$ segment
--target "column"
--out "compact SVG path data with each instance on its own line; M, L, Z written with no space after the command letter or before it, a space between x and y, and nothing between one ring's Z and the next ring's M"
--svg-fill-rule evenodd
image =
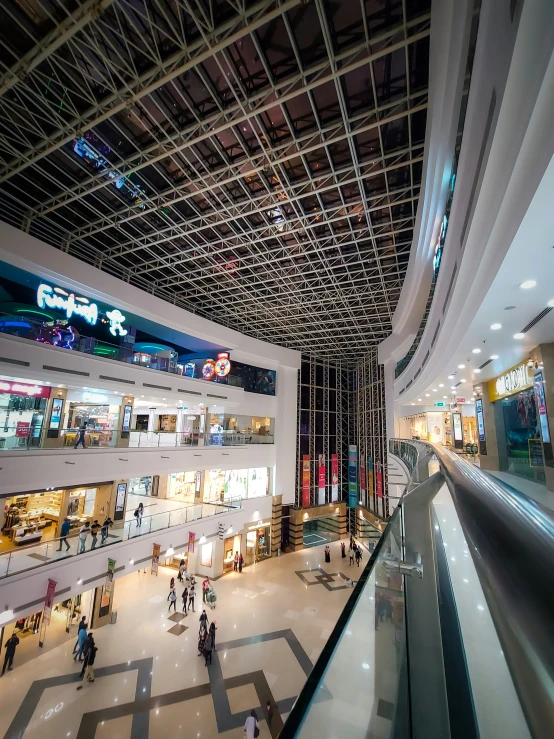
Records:
M132 413L132 409L134 402L134 396L123 396L120 408L117 430L116 446L121 447L128 447L129 445L130 430ZM131 411L128 416L127 425L126 429L123 428L125 421L125 410L126 406L131 406Z
M545 444L543 439L543 449L544 469L547 489L554 492L554 461L552 458L552 447L553 443L552 434L554 430L554 343L538 345L535 349L530 352L530 358L534 361L534 366L528 370L531 375L542 369L544 385L545 401L550 441ZM539 414L539 408L537 408L537 418L540 423Z
M48 402L41 437L41 447L50 449L63 447L64 435L62 432L64 425L64 419L66 416L67 392L67 388L52 388L51 396ZM50 428L52 421L52 409L54 400L63 399L63 405L59 420L58 429Z
M296 475L296 460L298 413L298 370L290 367L280 367L277 373L277 405L278 411L275 426L276 459L278 460L275 470L275 495L282 495L283 504L294 505L295 499Z
M479 444L480 448L480 467L485 470L500 471L499 461L500 453L498 441L494 404L490 401L488 381L483 383L479 383L474 387L480 387L477 397L482 398L485 435L486 454L482 450L482 443ZM499 429L500 433L504 435L504 429Z

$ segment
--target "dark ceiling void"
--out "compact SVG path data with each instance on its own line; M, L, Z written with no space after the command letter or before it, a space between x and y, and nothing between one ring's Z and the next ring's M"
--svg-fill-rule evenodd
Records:
M5 0L0 9L0 218L77 257L181 307L261 339L328 358L358 358L390 333L391 321L407 269L420 189L426 120L431 0L258 0L111 0L80 2L46 0L38 5Z

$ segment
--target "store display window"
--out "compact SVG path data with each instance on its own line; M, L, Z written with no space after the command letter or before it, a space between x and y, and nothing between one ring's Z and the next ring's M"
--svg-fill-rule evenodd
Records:
M248 497L251 498L265 496L268 492L268 468L253 468L248 471Z
M194 503L197 476L195 471L186 471L188 472L175 473L169 474L167 496L169 498L177 497L181 500L188 503Z
M39 446L48 400L50 393L50 388L36 385L0 380L0 449L14 449L31 446Z
M64 446L74 446L76 442L79 428L86 424L86 444L92 446L102 446L114 444L116 440L121 401L117 397L86 392L81 394L75 391L69 391L66 406L66 415L64 423ZM80 394L83 400L75 399Z
M247 532L246 541L246 564L252 564L256 562L270 557L270 523L259 526L253 527Z
M236 552L241 553L241 535L239 534L224 539L224 550L223 573L228 572L233 570L234 564L234 557Z
M532 479L544 484L545 480L544 468L541 460L533 459L530 450L539 447L536 442L541 440L540 433L539 420L533 388L529 388L494 402L495 420L499 450L500 470Z

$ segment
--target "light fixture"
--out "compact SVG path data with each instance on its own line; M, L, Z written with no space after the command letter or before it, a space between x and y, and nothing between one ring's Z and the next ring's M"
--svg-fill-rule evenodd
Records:
M129 562L130 565L134 565L134 559L130 559Z
M459 364L458 367L460 369L464 369L465 367L465 365L463 364Z
M436 388L431 391L436 392L437 392L437 389Z
M496 355L491 355L490 358L491 360L495 360L498 359L498 355L494 354Z
M416 404L412 402L411 405L413 406Z
M454 390L456 389L456 386L450 386L452 387L449 389Z
M83 579L81 578L80 577L77 581L77 585L82 585L83 583Z
M453 375L449 375L447 379L451 380L454 379L455 376Z
M426 393L428 394L425 394L425 397L430 397L430 394Z
M519 285L520 288L525 289L529 289L535 287L537 283L535 280L526 280Z
M479 348L474 348L472 351L473 354L477 354L481 353L481 349Z
M482 390L481 389L481 386L476 386L475 390L476 389L478 391Z
M525 333L519 332L513 335L514 340L515 339L522 339L525 337Z
M460 381L460 383L464 383L467 381L463 378L461 378Z
M206 536L204 535L203 534L200 538L199 543L202 544L206 542Z
M448 396L444 395L443 398L443 399L447 399Z
M475 396L478 394L475 392L473 392L472 395Z
M440 389L441 388L444 387L444 384L440 383L442 384L439 384Z
M498 330L502 328L502 325L499 323L493 323L490 327L491 330Z
M550 307L554 307L554 299L553 299L549 301L548 301L547 305Z
M480 373L481 371L481 369L479 368L475 368L474 371L474 373Z
M174 550L172 546L170 545L166 552L166 557L170 557L174 554Z
M419 397L418 402L422 402L422 399L420 398Z

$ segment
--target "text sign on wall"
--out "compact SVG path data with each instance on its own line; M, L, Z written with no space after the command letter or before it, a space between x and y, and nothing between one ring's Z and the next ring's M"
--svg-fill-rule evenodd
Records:
M42 282L37 289L37 305L41 308L49 308L55 310L63 311L68 321L74 315L79 316L92 325L96 325L99 315L99 310L97 304L82 296L78 296L59 287L54 287ZM125 336L128 332L122 325L126 317L117 309L113 308L105 313L110 325L109 331L114 336Z
M525 363L513 368L503 375L493 380L489 381L489 393L491 401L493 401L532 386L532 383L529 378L527 364Z
M7 393L31 397L50 398L50 388L38 385L31 385L17 382L13 382L1 380L0 383L0 393Z

